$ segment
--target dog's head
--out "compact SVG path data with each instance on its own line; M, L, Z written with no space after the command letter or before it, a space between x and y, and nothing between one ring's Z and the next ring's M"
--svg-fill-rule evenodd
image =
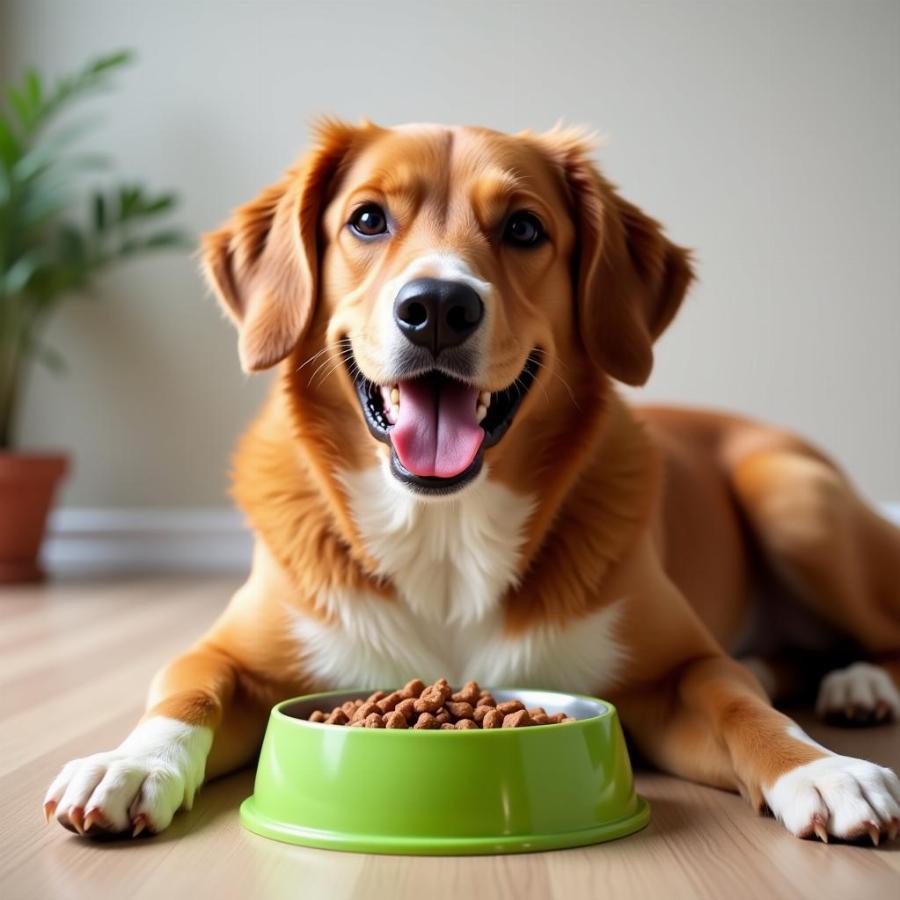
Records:
M226 226L204 238L205 268L210 281L239 330L241 363L247 372L266 369L291 354L292 371L316 359L331 368L389 462L392 476L421 494L450 494L475 479L493 446L514 441L526 448L531 431L543 429L561 406L570 406L572 383L597 385L604 373L633 386L645 382L653 364L653 344L676 313L692 276L687 252L665 239L658 224L621 198L590 162L590 143L576 131L507 135L479 128L420 125L389 129L329 122L319 127L315 147L278 183L238 211Z

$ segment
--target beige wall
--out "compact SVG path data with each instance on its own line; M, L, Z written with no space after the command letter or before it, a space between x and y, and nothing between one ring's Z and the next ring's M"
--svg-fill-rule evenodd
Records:
M662 346L647 397L732 408L797 427L830 449L873 497L900 501L900 6L897 2L453 2L145 2L16 0L0 4L0 48L5 71L30 61L59 72L102 50L133 45L141 60L100 105L106 120L95 141L116 153L121 169L179 189L185 197L183 220L197 233L218 223L230 208L273 179L304 144L306 120L322 110L389 123L420 120L484 123L501 129L551 126L557 118L597 126L611 138L600 159L627 195L667 223L674 238L698 249L701 281ZM78 463L64 500L79 506L192 506L224 503L229 448L263 393L264 381L239 374L232 334L207 296L190 260L170 256L122 268L104 281L101 300L72 302L50 335L69 358L72 374L60 381L38 373L30 386L21 424L29 445L71 447Z

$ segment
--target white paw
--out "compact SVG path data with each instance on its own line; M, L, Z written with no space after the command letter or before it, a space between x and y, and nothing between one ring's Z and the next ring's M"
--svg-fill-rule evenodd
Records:
M66 764L52 783L44 799L44 808L47 819L54 815L61 825L80 834L91 832L121 833L130 831L135 836L144 829L156 833L167 827L178 808L191 808L195 792L203 781L206 760L212 743L212 730L206 727L194 726L167 717L155 717L140 723L117 749L74 760Z
M823 719L838 719L850 722L885 721L892 718L900 722L900 692L886 671L880 667L866 662L858 662L846 668L831 672L821 681L816 706L816 714Z
M900 780L892 770L863 760L832 754L800 766L778 778L772 786L763 792L769 807L776 818L792 833L800 837L818 836L824 842L829 835L844 839L854 839L868 835L876 845L884 834L893 840L900 829Z

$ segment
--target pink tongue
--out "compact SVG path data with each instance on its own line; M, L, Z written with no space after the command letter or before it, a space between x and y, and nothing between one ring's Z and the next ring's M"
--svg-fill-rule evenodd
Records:
M474 459L484 438L484 431L476 422L477 389L446 379L423 378L399 383L400 400L398 417L389 434L400 461L407 470L419 476L453 477L464 471Z

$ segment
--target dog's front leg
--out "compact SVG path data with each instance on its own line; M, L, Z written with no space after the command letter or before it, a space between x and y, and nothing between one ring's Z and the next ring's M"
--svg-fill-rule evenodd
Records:
M231 707L238 681L237 665L217 648L201 644L165 667L153 682L147 709L138 724L117 748L68 762L52 782L43 802L46 817L54 816L64 827L76 832L104 831L114 833L164 830L180 807L190 809L196 792L204 778L214 735L226 714L233 718Z
M663 573L654 554L647 545L639 549L622 579L629 586L622 638L633 656L630 676L619 692L610 692L629 734L644 756L662 769L689 779L742 793L758 811L767 808L796 836L852 839L868 835L876 844L884 834L894 838L900 826L900 781L892 770L867 761L838 755L812 741L795 722L772 707L754 674L721 651L681 594Z
M795 836L853 839L868 835L876 845L883 834L894 838L900 826L900 779L889 769L864 760L837 755L811 740L793 720L772 708L750 672L728 657L717 656L689 661L671 673L656 686L621 697L618 701L626 727L643 754L661 768L686 778L739 792L759 811L768 808Z
M72 831L122 833L159 832L168 826L177 810L190 807L202 780L237 769L250 761L259 748L271 705L303 690L295 659L291 658L282 602L291 589L264 554L257 553L252 575L210 632L186 653L166 665L152 682L144 715L119 747L68 762L54 779L44 799L44 813Z

